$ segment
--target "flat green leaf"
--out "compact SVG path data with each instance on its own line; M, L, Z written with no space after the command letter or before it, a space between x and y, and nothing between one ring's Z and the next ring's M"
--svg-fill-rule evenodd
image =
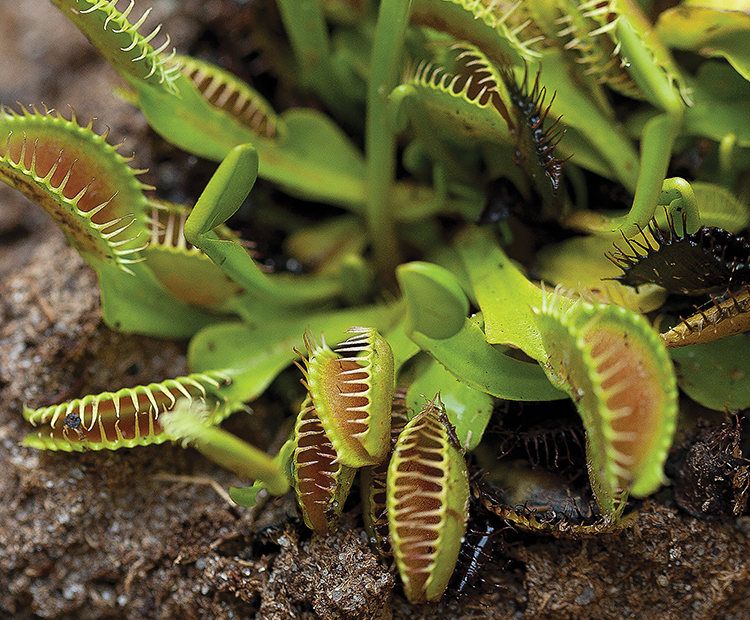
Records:
M465 230L456 240L456 246L471 280L477 301L484 315L486 337L489 343L510 345L521 349L528 355L538 361L545 360L545 351L532 308L541 307L546 296L552 296L529 281L499 246L490 230L472 227ZM572 305L573 301L558 297L560 304Z
M288 129L287 139L279 145L267 145L258 142L261 175L280 184L291 193L308 200L319 200L346 207L361 207L366 200L365 163L362 153L336 124L323 114L311 109L294 108L280 115Z
M409 314L410 325L406 329L412 329L436 339L448 338L454 335L462 328L469 309L468 299L453 275L442 267L431 263L416 261L400 265L397 270L397 277L405 298Z
M504 354L502 348L489 344L480 326L481 316L476 316L471 319L466 319L463 328L452 337L439 340L430 338L416 331L409 334L412 340L432 356L461 381L472 388L499 398L527 401L541 401L563 399L565 395L550 383L541 367L537 364L521 361Z
M750 34L750 16L746 2L743 10L731 10L731 6L710 8L711 3L707 0L685 1L679 6L662 12L657 20L656 29L659 37L667 46L677 49L693 51L708 57L724 57L746 80L750 80L750 48L748 41ZM730 5L734 3L721 2L725 5Z
M333 345L346 339L350 334L344 333L353 326L373 327L386 335L394 328L403 313L403 304L396 303L389 305L370 306L294 317L274 321L271 314L263 316L258 315L256 322L226 323L210 327L197 334L191 341L188 353L189 364L192 369L224 369L234 382L225 388L225 393L230 399L248 401L257 398L268 386L272 380L298 356L294 350L305 351L303 335L308 327L317 338L323 333L328 344Z
M719 411L744 409L750 406L750 358L747 354L750 339L745 333L712 342L679 348L670 348L669 351L675 363L678 385L691 398L705 407Z
M204 327L227 319L175 299L157 279L145 263L137 263L131 266L132 275L110 268L104 268L98 271L101 293L102 314L107 325L120 332L148 335L164 338L181 339L188 338Z
M404 316L393 329L388 333L386 339L391 347L394 358L394 371L397 378L404 364L419 353L420 349L408 335L406 328L407 320Z
M425 356L417 361L413 379L410 384L407 396L407 407L419 412L438 393L450 421L455 427L460 444L468 451L473 450L480 442L493 410L493 399L489 394L475 389L462 382L453 374L432 358Z

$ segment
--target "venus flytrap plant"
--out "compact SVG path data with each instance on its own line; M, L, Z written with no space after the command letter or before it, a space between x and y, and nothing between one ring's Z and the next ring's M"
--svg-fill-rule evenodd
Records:
M133 90L132 99L144 113L153 129L181 148L210 159L221 160L235 147L248 142L261 152L261 175L282 184L293 193L298 192L307 197L318 194L318 198L339 204L362 203L364 166L355 149L341 131L326 118L309 110L292 111L282 119L274 122L279 128L275 136L269 138L266 131L258 132L258 121L245 120L213 103L195 85L189 75L193 75L193 61L185 66L186 75L180 69L179 59L160 55L138 31L137 25L128 20L133 5L125 12L118 11L115 3L108 0L60 0L57 5L107 59ZM266 109L261 96L237 79L230 86L256 100L258 109ZM211 64L199 63L205 76L220 80L223 76ZM317 141L319 149L311 150L305 145ZM319 182L323 176L334 182L324 185Z
M728 298L721 301L712 298L712 304L704 309L698 308L696 313L687 318L682 320L662 335L666 344L671 347L679 347L711 342L746 332L750 323L750 293L746 285L739 293L729 293Z
M485 327L488 341L515 345L542 364L553 384L565 390L575 402L584 423L588 442L589 473L601 512L615 519L622 513L631 479L636 493L650 494L662 483L662 469L675 427L675 418L677 410L674 372L656 333L640 316L616 305L599 305L600 318L594 308L581 299L574 301L558 293L548 293L529 282L512 264L490 236L479 231L465 231L460 250L481 308L485 311ZM641 384L648 380L651 385L632 403L624 402L613 405L606 400L620 398L631 388L622 385L626 379ZM644 462L653 468L648 483L642 483L635 473L622 464L639 466ZM656 452L634 457L623 450L622 442L629 442L645 450L654 444ZM511 306L510 294L527 302L515 308L515 312L500 314L499 309ZM627 423L627 431L617 429L628 414L647 421ZM607 356L619 356L613 371L612 358ZM629 351L635 355L632 359L625 355ZM616 376L618 381L610 385Z
M333 531L358 467L367 531L387 558L391 549L411 602L439 600L454 568L466 522L468 490L463 450L493 451L492 438L484 435L498 399L538 402L573 399L587 435L586 465L597 504L593 524L548 523L487 496L479 500L501 518L540 533L592 535L631 523L635 515L621 520L628 496L645 497L663 484L663 466L675 429L678 384L696 402L717 409L748 406L748 383L721 363L728 355L745 359L750 251L740 233L750 220L750 210L738 194L747 182L749 136L735 118L750 104L746 54L740 44L746 19L734 12L684 6L662 13L655 28L630 0L592 1L386 0L343 6L315 0L278 0L288 39L281 77L320 99L327 113L303 107L279 112L249 84L206 61L175 53L158 28L139 33L149 14L114 0L52 0L124 78L131 90L123 96L140 108L155 131L180 148L221 163L193 208L153 199L122 156L89 126L35 108L0 112L0 178L46 208L99 277L105 322L122 331L190 340L190 375L24 412L36 429L26 445L59 450L113 449L173 441L190 445L255 484L230 490L238 504L252 505L260 488L279 495L294 487L306 525L322 536ZM265 273L228 226L259 176L297 199L340 207L346 214L321 218L313 205L307 223L285 222L286 247L305 265L304 275ZM226 416L262 395L278 374L297 362L306 392L292 437L271 457L217 426ZM706 305L659 336L641 313L661 310L669 294L711 295ZM710 161L693 171L700 183L665 175L676 154L689 161L698 139L712 142ZM602 210L597 185L619 185L633 200L624 211ZM669 49L682 48L730 60L706 60L685 72ZM682 8L700 18L681 41ZM508 190L499 200L482 188L498 182ZM480 214L501 224L480 229L471 224ZM733 97L723 96L715 81L730 85ZM678 378L664 344L674 349ZM394 392L397 378L410 386Z
M661 112L646 123L641 134L641 158L638 181L631 210L627 216L593 225L585 224L588 230L603 230L605 226L612 230L624 230L626 235L633 235L637 226L644 227L653 215L653 204L659 200L660 192L670 188L662 187L673 145L678 133L684 112L684 106L691 103L685 80L667 49L653 32L651 25L635 4L628 0L613 0L607 3L585 3L579 9L598 23L599 28L589 34L610 36L631 78L646 99L652 103Z
M631 214L617 219L599 216L587 211L579 211L566 220L566 224L594 232L606 233L625 228L627 234L637 233L637 225L644 227L653 215L653 207L660 193L673 143L681 122L687 90L684 79L666 49L650 31L649 24L633 3L613 1L605 3L583 3L579 6L560 8L560 12L569 16L580 14L593 21L595 27L588 33L594 36L611 37L630 75L646 99L654 103L663 112L648 122L641 137L643 155L639 164L639 172ZM532 74L537 70L536 62L546 56L545 52L530 49L518 36L523 30L508 30L507 22L516 6L503 14L499 5L472 1L465 4L465 12L476 18L471 24L460 15L456 15L447 29L453 34L477 44L496 58L509 57L514 63L519 56L523 58ZM447 9L448 2L437 2L424 12L434 20L446 17L440 12ZM487 44L484 39L490 39L495 43L504 38L503 50ZM564 47L567 43L558 43L548 36L544 40ZM564 115L575 119L578 115L569 113L566 108ZM674 81L680 85L680 93L673 85ZM504 37L498 37L496 29L500 29ZM455 15L454 4L449 11ZM422 17L419 6L415 12ZM609 131L613 138L618 133ZM605 110L605 116L614 116ZM597 136L592 131L590 137ZM583 122L590 122L590 117Z
M141 252L149 246L153 209L161 208L149 201L143 191L148 188L137 180L138 171L130 168L125 158L106 142L106 134L99 136L89 126L79 127L74 115L69 121L55 111L41 113L35 109L16 113L6 108L0 113L4 135L0 165L3 180L40 204L58 223L69 240L99 276L104 319L117 330L174 337L186 337L217 319L200 307L182 302L168 291L155 273L145 264ZM214 265L214 277L220 276Z
M234 148L220 165L185 222L185 238L204 251L238 285L245 291L252 291L254 301L259 298L269 304L296 305L312 305L326 301L340 293L339 283L334 278L295 278L288 280L284 277L272 279L262 272L243 248L216 235L214 229L232 216L241 205L255 182L258 160L256 150L251 145L243 145ZM240 303L246 305L249 300L241 298Z

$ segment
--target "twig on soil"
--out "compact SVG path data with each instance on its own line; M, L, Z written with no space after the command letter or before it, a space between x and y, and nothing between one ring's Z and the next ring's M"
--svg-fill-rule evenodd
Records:
M215 480L208 477L200 476L177 475L164 472L159 472L154 474L154 478L160 480L174 482L178 482L208 485L227 503L229 507L234 508L238 506L231 498L227 491Z

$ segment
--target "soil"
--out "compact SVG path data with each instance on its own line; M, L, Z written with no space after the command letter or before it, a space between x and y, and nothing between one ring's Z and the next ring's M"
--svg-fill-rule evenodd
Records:
M72 454L42 452L19 446L29 427L21 416L23 406L40 407L83 395L185 374L187 344L112 333L101 321L96 278L42 211L0 183L0 497L0 617L20 620L201 618L322 619L410 618L665 619L750 618L749 519L745 517L711 521L696 518L676 508L669 489L638 506L637 522L622 532L581 540L514 534L482 571L483 579L462 597L427 606L408 606L393 573L381 565L366 543L356 504L345 513L338 533L325 539L305 531L292 496L268 499L256 508L236 507L224 490L244 483L196 453L169 444L115 452ZM140 113L111 95L112 87L123 85L63 16L45 0L0 2L0 39L3 43L3 61L0 65L0 103L71 105L80 119L99 118L93 125L101 132L108 123L113 143L127 136L126 150L137 148L135 165L153 168L145 180L195 199L194 187L212 168L166 146L149 131ZM163 22L178 49L188 49L221 27L232 35L219 51L247 53L240 31L254 2L157 0L153 19ZM228 423L232 431L247 437L266 437L271 444L278 410L271 402L260 402L249 417L238 413Z

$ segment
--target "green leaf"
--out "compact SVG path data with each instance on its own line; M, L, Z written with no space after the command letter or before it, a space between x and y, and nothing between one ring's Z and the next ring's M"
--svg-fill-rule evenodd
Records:
M748 5L744 2L744 10L732 10L731 3L724 2L718 3L702 0L693 1L687 0L678 7L666 10L660 14L656 24L656 28L659 38L668 46L676 49L693 51L707 57L724 57L746 80L750 80L750 47L747 42L750 35L750 15L747 11ZM718 4L727 5L723 7Z
M256 480L251 487L229 487L229 494L232 500L241 506L249 507L253 507L257 505L257 496L260 491L267 488L266 483L260 480Z
M750 358L747 354L749 339L746 334L737 334L717 341L678 348L670 348L669 351L675 363L679 387L691 398L705 407L719 411L744 409L750 406Z
M252 145L246 144L235 147L227 154L203 191L196 205L185 224L185 236L191 241L211 231L217 226L222 224L234 214L251 191L257 177L258 165L258 154Z
M386 334L394 328L403 312L403 304L396 303L388 305L369 306L287 318L282 320L272 320L272 313L266 316L257 315L256 320L243 323L226 323L210 327L197 334L191 341L188 353L189 364L192 369L224 369L234 382L225 388L227 396L232 399L246 401L255 399L265 390L272 380L298 356L294 349L304 351L303 334L308 327L315 335L325 334L327 343L333 344L343 341L349 336L345 332L353 325L370 326Z
M545 298L551 297L552 293L547 293L529 281L499 246L491 230L469 227L456 238L456 246L469 275L477 301L484 315L486 337L489 343L510 345L522 349L527 355L542 362L546 356L533 308L542 306ZM574 302L557 296L558 303L569 306Z
M397 269L397 277L407 303L409 323L407 330L412 329L435 339L445 339L454 335L462 328L469 309L469 302L454 276L447 270L435 264L417 261L400 265Z
M504 354L502 348L494 346L488 343L480 326L482 316L476 316L471 319L465 319L464 326L458 333L447 339L432 339L417 331L413 331L410 336L414 342L431 355L461 381L472 388L499 398L526 401L541 401L562 399L564 395L548 381L541 367L534 363L524 362Z
M248 194L256 179L258 160L257 153L251 144L236 146L222 162L205 189L185 223L185 236L188 241L203 251L237 284L253 298L263 298L265 302L278 305L306 305L320 303L342 293L339 281L331 276L270 276L262 271L245 249L233 240L219 237L212 229L223 223L236 212Z
M184 339L190 337L203 328L223 321L227 318L200 309L175 299L157 279L146 263L138 263L131 266L132 276L110 268L105 268L98 271L101 293L102 314L105 321L110 327L123 333L134 333L172 339Z
M318 200L360 211L367 199L365 161L362 153L336 124L323 114L311 109L295 108L282 113L282 117L288 129L288 136L282 143L267 145L261 142L257 144L260 160L260 174L265 178L277 182L289 192L307 200Z
M114 3L95 0L53 0L63 13L74 23L135 92L134 102L143 112L152 128L171 143L198 156L220 161L237 145L252 143L260 154L260 176L279 183L292 193L305 198L322 200L341 205L363 205L366 199L363 156L340 128L323 115L313 110L291 110L272 122L281 129L278 135L267 135L266 126L259 128L208 100L188 76L195 68L245 97L259 99L259 95L239 79L210 64L190 58L182 58L186 74L182 72L181 56L160 54L169 46L169 39L156 51L150 44L151 37L137 33L142 22L131 24L128 20L129 9L118 11Z
M418 412L425 406L425 402L433 399L438 394L449 420L454 426L461 446L468 451L472 451L480 442L493 410L493 398L485 392L479 391L465 384L443 366L430 357L424 356L417 361L413 379L410 383L407 395L407 407Z

